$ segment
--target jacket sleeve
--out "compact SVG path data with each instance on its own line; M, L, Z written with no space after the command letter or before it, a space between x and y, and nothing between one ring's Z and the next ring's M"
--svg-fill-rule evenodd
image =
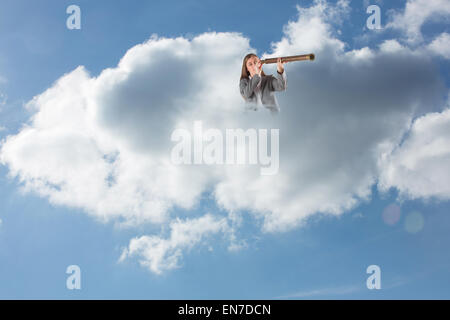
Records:
M262 79L260 75L256 75L251 78L252 79L242 78L240 81L240 92L244 99L248 99L253 94L254 90Z
M278 69L275 73L275 76L272 76L272 82L271 80L273 92L274 91L285 91L287 88L287 81L286 70L283 70L283 73L281 74L278 73Z

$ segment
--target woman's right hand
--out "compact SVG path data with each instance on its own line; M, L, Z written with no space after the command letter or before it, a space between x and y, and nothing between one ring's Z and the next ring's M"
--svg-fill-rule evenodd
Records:
M261 75L262 68L262 64L260 61L254 65L254 74L256 74Z

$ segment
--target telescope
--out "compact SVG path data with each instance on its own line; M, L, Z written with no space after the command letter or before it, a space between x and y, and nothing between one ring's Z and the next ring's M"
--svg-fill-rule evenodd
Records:
M315 58L315 56L312 52L311 54L299 55L290 56L280 57L281 58L281 62L302 61L307 60L313 61ZM261 60L261 64L266 64L277 63L277 59L279 58L270 58Z

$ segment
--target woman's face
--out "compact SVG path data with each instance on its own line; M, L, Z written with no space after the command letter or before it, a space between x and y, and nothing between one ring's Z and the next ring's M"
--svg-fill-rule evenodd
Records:
M255 73L254 68L255 70L255 66L258 66L259 68L260 60L258 57L254 56L251 56L247 61L246 65L247 69L250 74L251 77L253 77Z

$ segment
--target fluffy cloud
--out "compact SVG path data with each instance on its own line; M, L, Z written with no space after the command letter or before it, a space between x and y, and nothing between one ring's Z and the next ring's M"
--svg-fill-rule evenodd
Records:
M423 40L421 29L425 22L430 21L438 21L442 20L447 21L450 15L450 2L446 0L408 0L403 11L394 13L391 18L391 21L387 24L387 28L394 28L403 31L407 37L408 42L415 43Z
M428 45L428 49L433 53L437 55L441 56L447 59L450 59L450 34L448 33L442 33L437 37Z
M287 64L288 90L277 95L282 112L275 118L266 113L245 113L238 87L242 58L249 52L256 52L241 33L205 33L189 39L152 37L147 41L130 49L115 68L107 69L94 78L81 66L62 77L48 89L26 105L35 114L16 135L10 135L3 141L0 161L9 167L10 177L17 177L25 191L33 191L56 204L82 208L97 219L131 225L150 223L172 226L170 237L150 235L132 239L120 260L135 256L152 272L158 273L178 266L182 251L200 243L204 236L223 233L228 235L230 251L241 246L234 233L239 226L239 213L248 212L265 232L285 231L301 225L313 214L338 215L371 198L371 187L386 170L397 170L400 157L386 160L402 139L414 117L441 108L444 86L429 57L404 47L394 40L384 42L378 49L364 48L345 52L345 43L336 37L333 26L349 13L348 1L338 1L336 5L316 0L310 8L297 7L299 16L284 27L282 40L272 43L271 52L259 53L263 57L315 52L316 61ZM191 129L195 120L201 120L205 128L280 128L280 169L277 175L261 176L258 167L250 165L237 166L173 165L170 158L173 143L170 138L174 128ZM207 216L183 221L175 220L179 208L197 213L201 194L211 194L218 208L228 212L227 216ZM407 190L394 179L383 184ZM276 72L273 65L264 67L267 74ZM436 194L450 192L444 185Z
M398 189L402 198L410 199L421 198L436 198L442 200L446 200L450 199L450 184L449 184L450 172L450 107L441 112L429 113L415 120L406 138L393 152L382 159L381 164L384 168L380 177L378 186L380 190L386 190L393 187Z
M190 249L207 237L219 232L227 232L229 229L227 219L223 217L215 217L209 214L207 214L199 218L183 220L177 219L170 223L170 235L167 239L157 236L144 236L133 238L130 242L128 248L124 249L119 261L124 261L127 257L136 256L140 257L140 264L157 274L161 274L164 271L180 267L179 262L182 255L182 250Z

